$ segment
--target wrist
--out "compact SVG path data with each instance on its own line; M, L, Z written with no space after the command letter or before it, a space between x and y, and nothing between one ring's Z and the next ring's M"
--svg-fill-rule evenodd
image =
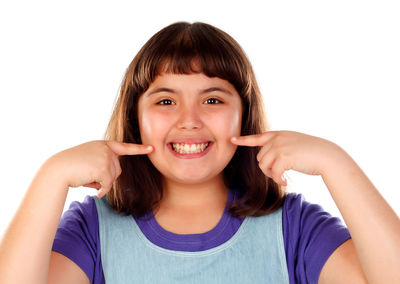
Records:
M353 168L358 166L357 165L348 153L342 148L338 145L333 143L333 151L331 151L331 154L324 164L324 165L321 171L321 176L322 178L326 178L330 176L334 176L339 177L337 176L341 173L339 172L347 171L350 169L355 169Z
M64 172L65 174L65 169L62 168L57 155L53 155L44 162L38 172L38 175L43 176L44 179L48 180L48 182L52 184L56 184L59 187L68 190L69 186L69 184L65 177Z

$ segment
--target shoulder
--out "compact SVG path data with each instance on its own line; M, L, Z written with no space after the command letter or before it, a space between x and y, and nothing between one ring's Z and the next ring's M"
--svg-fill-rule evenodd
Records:
M86 273L91 280L95 277L94 273L96 264L98 265L100 258L99 236L98 225L98 218L97 211L94 199L90 196L86 196L82 202L74 201L70 204L69 209L64 212L60 220L59 225L54 240L52 250L60 253L72 260Z
M55 239L55 243L62 243L62 242L75 240L76 242L79 238L80 241L85 240L92 243L96 242L98 239L98 216L96 207L94 199L90 196L86 196L82 202L76 201L71 202L69 209L64 212L60 220L58 228L56 234Z
M338 230L347 232L347 229L343 223L340 218L332 216L329 212L325 211L321 205L308 202L302 194L294 193L288 193L285 199L283 206L283 219L291 226L286 227L287 231L295 232L307 232L307 229L311 229L316 227L323 228L330 228L334 230Z
M289 214L296 214L302 211L307 210L315 210L317 211L322 208L321 206L317 204L313 204L306 201L304 195L300 193L290 192L292 193L287 193L283 206L283 210Z
M97 211L94 199L90 196L86 196L82 202L76 201L71 202L69 209L64 212L62 217L60 221L60 226L64 225L67 222L74 222L72 221L79 222L83 220L92 221L93 221L97 219ZM94 222L90 222L91 225Z
M286 197L283 207L282 219L285 248L289 272L297 281L307 283L307 282L316 283L323 265L338 246L351 237L348 230L339 218L334 217L323 209L321 205L307 202L302 194L293 193L289 193Z
M317 226L321 228L324 227L324 228L331 227L336 230L336 229L347 231L346 227L338 217L333 217L329 212L325 211L321 205L308 202L302 194L294 193L288 193L285 199L283 206L283 217L285 222L286 220L289 227L286 227L287 230L293 232L295 231L300 233Z

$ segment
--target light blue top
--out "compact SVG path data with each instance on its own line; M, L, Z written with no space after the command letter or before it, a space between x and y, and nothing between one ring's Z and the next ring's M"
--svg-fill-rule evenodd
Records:
M289 283L288 269L286 263L282 225L282 208L269 215L258 217L246 217L237 232L226 242L211 249L193 252L169 250L158 246L149 241L140 229L132 215L119 215L109 206L105 197L101 199L94 197L99 219L99 229L101 257L106 284L129 283L183 283L187 284L208 283L239 283L244 284L249 283L253 284L260 283Z

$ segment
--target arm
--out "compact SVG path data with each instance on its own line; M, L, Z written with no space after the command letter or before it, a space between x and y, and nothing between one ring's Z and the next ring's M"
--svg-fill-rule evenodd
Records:
M53 255L51 250L54 238L63 209L67 195L68 189L60 180L59 173L52 171L52 160L48 159L41 167L31 183L18 210L4 235L0 245L0 283L47 283L50 265L53 276L61 271L56 269L58 265L65 268L69 267L69 271L75 273L69 277L83 277L78 273L83 273L76 264L69 264L70 261ZM57 279L63 279L65 276L65 272L63 276ZM73 283L90 283L89 282L75 282Z
M337 269L345 269L346 265L352 267L356 270L362 269L369 283L400 283L400 274L399 270L400 264L400 221L397 215L381 195L361 169L345 151L338 147L337 154L330 159L321 175L345 221L352 237L352 241L339 247L328 260L321 273L320 283L333 283L323 280L334 276L338 276ZM353 262L348 260L353 258Z
M292 131L270 131L260 134L236 137L231 139L232 144L252 147L262 146L256 157L260 168L266 176L271 177L277 183L285 186L286 182L282 178L284 172L291 169L308 175L321 175L345 221L352 236L352 240L340 246L331 256L325 264L320 279L321 283L337 283L341 281L348 283L365 280L364 274L369 283L400 283L400 222L399 218L360 168L346 152L336 144L321 138ZM338 273L338 267L342 273Z
M76 264L71 260L58 252L52 251L51 254L49 271L48 278L48 284L67 284L71 283L82 284L89 284L90 280L84 271Z
M42 166L34 178L15 216L6 232L0 244L0 283L47 283L50 265L50 280L54 279L54 275L60 278L54 280L58 283L63 279L68 282L68 279L84 279L83 273L78 266L71 263L66 259L52 252L52 246L66 199L69 187L87 186L101 189L97 196L102 197L110 190L114 182L122 172L119 162L118 155L140 155L150 153L154 149L145 145L132 144L114 141L104 141L98 140L85 143L63 151L49 158ZM60 267L66 269L73 274L61 275ZM74 283L81 283L70 280Z
M332 283L338 284L341 283L345 284L349 283L356 284L363 284L368 283L366 279L361 266L356 252L354 246L353 240L349 239L341 245L333 252L325 263L320 273L318 281L319 284Z

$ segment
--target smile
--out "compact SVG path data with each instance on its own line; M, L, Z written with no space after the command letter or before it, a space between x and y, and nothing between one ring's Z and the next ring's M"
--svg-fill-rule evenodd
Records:
M210 144L207 142L208 143L194 144L188 144L178 143L180 144L170 143L172 144L172 148L177 152L181 154L190 154L203 152L208 146Z
M174 156L175 156L182 159L188 159L199 158L207 154L210 150L212 148L213 142L209 141L210 142L193 144L179 143L168 143L168 147Z

